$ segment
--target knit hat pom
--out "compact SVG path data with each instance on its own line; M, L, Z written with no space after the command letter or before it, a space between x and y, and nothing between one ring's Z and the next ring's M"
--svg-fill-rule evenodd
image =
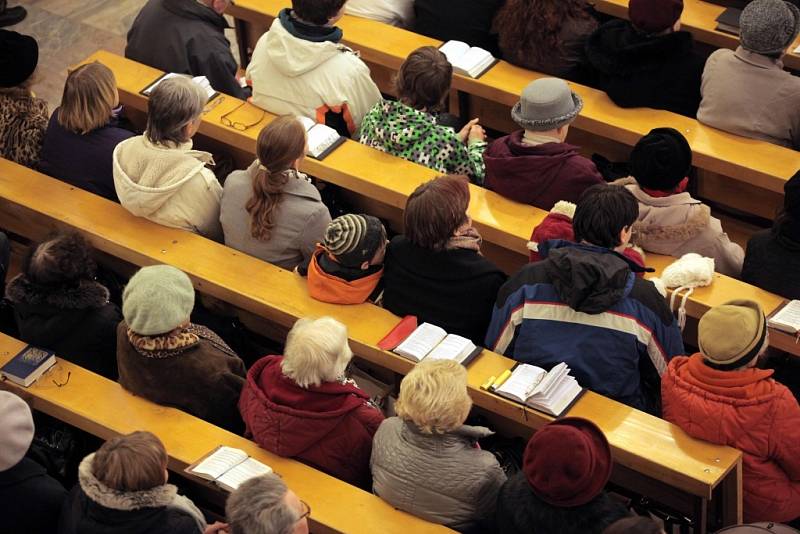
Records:
M130 280L124 290L122 312L127 325L135 333L146 336L150 336L168 333L189 319L194 306L195 294L191 281L185 273L174 267L167 265L155 265L140 269Z
M351 267L356 267L371 260L386 240L386 232L380 220L372 216L360 214L348 214L335 218L326 229L323 246L343 265Z
M642 188L666 192L674 190L688 174L691 168L692 160L692 152L689 143L681 133L672 128L656 128L640 139L631 153L630 165L631 173Z

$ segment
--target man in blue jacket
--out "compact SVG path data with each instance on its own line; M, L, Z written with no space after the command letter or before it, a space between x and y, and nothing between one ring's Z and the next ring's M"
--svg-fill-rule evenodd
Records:
M684 354L681 333L665 300L652 283L636 276L643 269L621 255L630 240L632 224L638 219L638 203L626 188L600 184L587 189L579 199L573 221L575 243L560 240L548 241L539 245L541 261L526 266L506 282L499 291L486 341L487 347L518 360L548 369L560 362L566 362L581 385L599 393L634 407L656 414L660 412L660 378L672 356Z

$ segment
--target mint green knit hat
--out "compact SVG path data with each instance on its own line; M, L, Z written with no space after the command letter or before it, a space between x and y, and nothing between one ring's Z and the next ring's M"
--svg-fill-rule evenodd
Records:
M122 312L128 327L137 334L149 336L167 333L189 320L194 305L195 295L191 281L185 273L174 267L167 265L156 265L142 268L131 278L124 290Z

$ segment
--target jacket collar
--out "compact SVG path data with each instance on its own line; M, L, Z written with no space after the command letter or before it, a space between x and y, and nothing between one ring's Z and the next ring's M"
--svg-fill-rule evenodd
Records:
M757 67L765 69L783 70L783 64L782 60L776 60L766 56L749 51L740 46L739 46L734 53L735 57L744 62Z
M590 252L601 254L612 254L626 262L633 273L649 272L647 268L643 267L627 257L613 250L589 244L581 243L575 243L567 240L559 239L553 240L548 240L543 243L539 244L538 249L541 259L546 259L549 253L553 250L563 248L574 248Z
M690 357L683 357L671 364L676 375L687 383L706 391L720 396L746 399L768 394L773 390L773 382L768 379L773 375L774 371L770 369L759 369L754 367L727 371L714 369L705 364L702 353L696 353Z
M101 308L109 302L109 291L100 283L90 280L82 280L75 286L43 287L30 282L23 274L19 274L10 281L6 290L6 297L15 304L38 305L45 305L63 309L74 309Z
M279 12L279 19L286 31L296 38L312 42L332 42L337 43L343 38L343 31L338 27L330 27L307 24L298 20L294 15L290 8L285 8Z
M96 453L91 453L83 459L79 465L78 476L79 485L88 498L100 505L114 510L129 511L145 508L163 507L172 504L177 496L177 487L170 484L163 484L147 490L127 492L113 489L100 482L92 472L92 463Z
M422 432L420 428L414 423L403 419L403 430L411 439L425 444L431 448L443 446L449 446L466 443L471 445L481 439L491 436L495 433L486 427L467 425L462 425L458 428L452 431L442 434L430 434Z
M293 169L283 171L288 174L289 178L282 193L314 200L321 202L321 196L319 191L306 174ZM259 161L256 159L248 169L251 179L255 179L255 177L259 171Z
M193 19L201 21L212 25L223 30L230 27L225 18L209 7L202 4L195 0L165 0L163 5L166 10L182 18Z

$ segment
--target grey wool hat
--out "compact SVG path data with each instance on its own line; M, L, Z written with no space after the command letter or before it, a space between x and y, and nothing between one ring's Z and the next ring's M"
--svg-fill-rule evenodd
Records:
M324 240L324 245L328 252L334 256L340 264L351 267L357 267L365 261L370 261L378 250L386 241L386 232L380 220L372 216L360 214L347 214L336 218L327 225Z
M128 327L139 335L150 336L168 333L189 319L194 306L195 294L191 281L185 273L174 267L167 265L155 265L142 268L131 278L124 290L122 312Z
M529 83L522 92L520 100L511 110L512 119L524 129L534 131L543 131L552 130L571 123L580 112L583 106L583 102L580 96L571 90L565 81L557 78L542 78Z
M0 472L6 471L19 463L23 458L31 445L34 435L34 423L30 408L27 403L15 394L5 391L0 391L0 427L2 431L0 435Z
M792 3L781 0L755 0L746 6L740 17L740 38L742 47L751 52L764 55L772 55L780 53L790 45L800 32L800 9Z

